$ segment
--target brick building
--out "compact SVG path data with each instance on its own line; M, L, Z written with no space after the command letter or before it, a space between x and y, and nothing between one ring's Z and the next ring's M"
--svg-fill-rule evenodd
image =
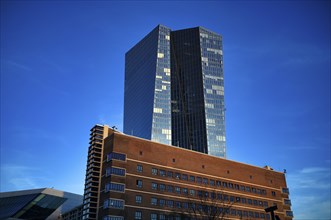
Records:
M106 126L101 126L106 130L102 133L107 135L102 144L99 185L97 197L97 219L111 220L132 219L186 219L197 218L212 210L223 210L219 217L223 215L225 219L270 219L270 214L263 211L267 207L277 205L278 209L274 212L282 219L289 220L293 218L288 190L284 173L275 171L268 167L261 168L176 147L154 142L112 131ZM205 212L198 211L205 210Z

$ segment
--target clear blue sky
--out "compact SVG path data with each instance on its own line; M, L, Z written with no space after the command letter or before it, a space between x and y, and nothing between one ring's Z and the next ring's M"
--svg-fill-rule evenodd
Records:
M1 5L1 191L48 187L83 194L83 188L90 128L97 123L115 125L122 131L124 76L124 54L157 25L162 24L174 30L192 27L201 26L223 35L227 142L227 154L229 159L262 167L268 165L279 171L287 170L287 180L296 219L330 219L330 9L330 1L166 1L160 2L140 1L8 1L2 0Z

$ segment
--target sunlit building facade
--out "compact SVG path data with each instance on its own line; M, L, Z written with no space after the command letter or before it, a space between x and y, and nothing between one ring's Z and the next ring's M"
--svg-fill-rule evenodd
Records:
M154 220L178 220L211 219L269 220L272 216L264 210L268 207L278 206L274 213L282 220L290 220L294 218L291 209L291 203L284 173L276 171L267 166L262 168L196 152L135 137L111 131L103 141L102 158L100 166L100 173L97 212L97 219L104 220L147 219Z
M124 113L124 133L166 144L193 150L219 157L226 157L225 141L225 118L223 65L222 42L222 36L204 28L199 27L175 31L163 26L159 25L130 50L126 53L125 72Z

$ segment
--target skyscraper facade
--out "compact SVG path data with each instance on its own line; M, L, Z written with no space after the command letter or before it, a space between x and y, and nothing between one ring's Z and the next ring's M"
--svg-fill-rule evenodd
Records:
M128 134L166 144L171 145L171 90L170 86L171 82L170 75L170 29L163 26L158 26L130 50L126 53L125 60L125 81L124 114L124 132Z
M124 133L148 139L155 141L201 152L220 157L226 157L225 144L224 85L223 70L222 39L220 35L201 27L172 31L164 26L159 25L136 45L126 53L125 74L124 129Z

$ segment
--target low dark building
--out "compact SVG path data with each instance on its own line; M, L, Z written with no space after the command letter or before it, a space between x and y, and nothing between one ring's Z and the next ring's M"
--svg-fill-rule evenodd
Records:
M48 188L42 188L40 189L24 190L20 191L6 192L0 193L0 219L31 219L35 220L48 219L58 219L63 212L65 212L82 203L82 196L75 194L57 190Z

